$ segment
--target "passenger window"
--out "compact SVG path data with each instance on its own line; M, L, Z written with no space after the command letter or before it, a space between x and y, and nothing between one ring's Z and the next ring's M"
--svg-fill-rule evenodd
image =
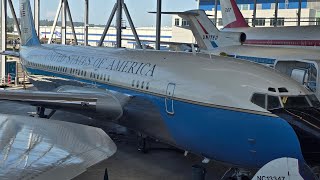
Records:
M268 105L267 109L269 110L272 109L276 109L281 108L281 103L280 105L279 97L275 96L272 96L268 95Z
M251 101L253 103L265 109L266 101L266 95L264 94L259 94L255 93L257 94L253 94Z

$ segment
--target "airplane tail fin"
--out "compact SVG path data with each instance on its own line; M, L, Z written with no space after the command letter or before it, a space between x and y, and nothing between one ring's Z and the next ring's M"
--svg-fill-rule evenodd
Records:
M31 7L29 0L20 0L20 12L21 20L20 18L21 30L21 46L33 46L40 45L40 42L36 32L34 23L33 18Z
M236 0L222 0L224 1L220 1L221 5L222 17L224 28L236 28L245 27L249 27L243 16L238 7L235 1Z
M190 11L180 12L165 12L162 14L176 14L185 19L189 21L190 28L192 31L195 38L200 49L205 50L211 50L215 48L220 47L234 45L238 45L242 44L245 40L247 36L243 33L227 32L220 32L213 23L207 16L204 10L190 10Z

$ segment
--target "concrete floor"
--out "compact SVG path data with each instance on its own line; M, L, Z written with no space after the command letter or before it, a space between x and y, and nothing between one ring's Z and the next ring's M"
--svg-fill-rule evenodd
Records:
M78 177L74 178L76 180L86 180L88 179L103 180L105 170L107 167L110 180L123 180L127 179L132 180L138 180L142 179L147 180L192 180L192 165L197 164L201 164L202 159L191 154L184 158L183 152L172 149L170 150L166 145L152 141L149 145L153 148L148 153L144 154L138 150L138 143L137 136L131 133L119 134L113 132L123 132L123 128L119 128L118 126L110 125L110 123L102 123L80 115L58 111L51 119L73 122L99 127L106 131L114 141L118 148L117 153L110 158L90 168ZM23 105L15 103L2 101L1 104L0 113L8 114L23 115L27 116L29 112L35 111L35 108L27 105ZM227 169L227 167L215 162L211 162L205 165L207 169L207 179L220 179Z

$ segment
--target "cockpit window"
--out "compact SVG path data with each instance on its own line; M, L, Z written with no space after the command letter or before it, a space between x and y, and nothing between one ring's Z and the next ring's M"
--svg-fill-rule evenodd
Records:
M266 95L264 94L260 94L256 93L254 94L253 95L251 101L253 103L265 109L266 103Z
M274 96L268 95L267 108L268 110L281 108L281 104L278 96Z
M310 105L306 98L306 96L283 96L282 95L281 100L284 106L284 108L297 108L306 107L310 107Z
M320 107L320 103L317 97L313 94L311 95L309 95L307 96L311 103L312 103L313 107Z

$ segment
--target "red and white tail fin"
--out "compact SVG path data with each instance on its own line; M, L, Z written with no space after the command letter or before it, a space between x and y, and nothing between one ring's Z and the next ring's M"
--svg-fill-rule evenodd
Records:
M179 12L162 12L162 14L176 14L183 18L184 19L189 21L191 32L192 30L193 36L194 35L198 45L201 50L211 50L218 47L222 47L234 45L240 45L245 41L246 37L247 36L243 33L235 32L220 32L206 14L205 11L201 10L189 10L191 11ZM155 12L150 12L153 13Z
M243 16L238 7L235 1L236 0L222 0L221 2L220 0L222 15L222 17L224 28L236 28L245 27L249 27Z

